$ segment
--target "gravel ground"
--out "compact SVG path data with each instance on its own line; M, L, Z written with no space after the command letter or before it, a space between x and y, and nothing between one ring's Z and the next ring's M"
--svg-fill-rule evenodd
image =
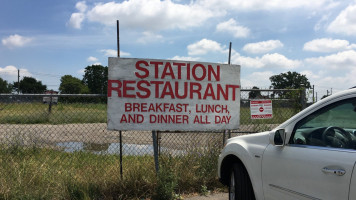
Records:
M206 196L196 196L185 198L183 199L188 200L227 200L228 198L228 193L215 193L217 194L213 194Z
M119 135L118 131L108 131L106 123L94 123L90 124L61 124L57 125L47 124L0 124L0 143L9 143L16 142L25 145L51 144L61 142L83 142L101 144L119 142ZM159 136L162 140L161 146L178 147L184 148L188 146L196 145L197 141L201 145L208 143L212 138L216 137L220 139L222 133L196 132L186 133L188 132L170 132L169 134L161 133ZM152 144L152 135L151 131L123 131L122 134L124 143L133 144ZM241 125L239 131L252 131L248 129L254 128L247 125ZM277 124L270 124L269 127L271 129L277 126ZM232 136L241 135L233 132Z

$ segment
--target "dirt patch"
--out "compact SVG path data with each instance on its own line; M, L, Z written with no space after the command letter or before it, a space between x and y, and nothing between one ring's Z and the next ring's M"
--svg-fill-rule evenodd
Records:
M45 124L0 124L0 142L6 145L13 144L18 144L26 146L30 146L34 145L39 146L52 146L60 142L78 142L99 144L118 143L120 142L118 131L108 131L106 123L89 123L85 124L61 124L57 125ZM223 132L193 132L189 133L185 132L173 132L165 133L163 132L158 135L160 146L177 149L185 149L194 146L204 146L219 143L223 141ZM148 145L152 144L152 131L123 131L122 134L123 143L128 144L141 144ZM251 126L241 125L239 131L247 132L251 131ZM278 125L273 124L271 125L264 125L270 130ZM232 132L232 136L241 135Z

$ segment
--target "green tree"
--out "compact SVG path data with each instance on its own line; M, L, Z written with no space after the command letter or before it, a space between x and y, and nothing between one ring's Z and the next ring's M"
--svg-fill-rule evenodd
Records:
M89 88L85 85L82 82L79 78L74 77L70 75L65 75L61 77L60 81L61 81L59 89L60 93L65 94L85 94L89 93Z
M282 73L278 75L275 75L270 77L271 85L273 89L294 89L307 88L305 89L311 88L311 84L310 83L305 75L302 75L296 72L292 72L288 71L287 73Z
M4 81L1 77L0 80L0 93L11 93L12 88L11 84L9 84L5 79Z
M25 77L19 82L14 82L13 87L16 91L19 87L20 92L24 94L26 93L31 94L38 94L43 93L46 91L47 87L46 85L43 85L41 81L37 81L35 78L31 77Z
M87 86L92 94L106 94L107 92L108 69L108 68L101 65L90 65L92 66L87 66L85 69L85 74L84 74L82 82Z
M250 92L249 93L249 99L255 99L257 97L261 97L261 92L258 90L261 89L255 86L251 89L254 89Z

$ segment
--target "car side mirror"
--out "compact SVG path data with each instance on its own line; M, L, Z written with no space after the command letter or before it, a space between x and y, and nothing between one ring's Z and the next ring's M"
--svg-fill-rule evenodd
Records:
M280 129L276 131L274 135L274 139L273 139L275 147L276 146L284 146L286 137L286 134L284 129Z

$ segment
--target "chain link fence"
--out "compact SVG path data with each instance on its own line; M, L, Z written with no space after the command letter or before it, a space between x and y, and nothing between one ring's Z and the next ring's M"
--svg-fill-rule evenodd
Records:
M94 199L112 198L117 199L140 198L150 196L153 185L146 183L155 180L155 172L153 156L154 148L151 131L123 131L121 146L119 132L106 130L107 112L106 97L102 95L24 95L0 94L0 199L26 198L55 199L85 199L85 194ZM197 187L191 180L191 176L198 174L197 184L217 184L216 173L216 160L220 150L228 137L272 129L290 117L303 108L305 96L303 90L241 90L241 107L240 126L238 130L215 132L157 132L158 151L161 158L175 159L175 157L184 157L183 161L170 161L169 165L174 169L174 173L184 173L188 175L179 177L178 183L180 190L187 192L195 192L191 188ZM250 99L272 99L273 107L273 119L251 119L249 105ZM123 159L122 166L124 178L120 177L120 149L122 150ZM194 166L189 164L198 160ZM206 176L213 176L209 180Z

